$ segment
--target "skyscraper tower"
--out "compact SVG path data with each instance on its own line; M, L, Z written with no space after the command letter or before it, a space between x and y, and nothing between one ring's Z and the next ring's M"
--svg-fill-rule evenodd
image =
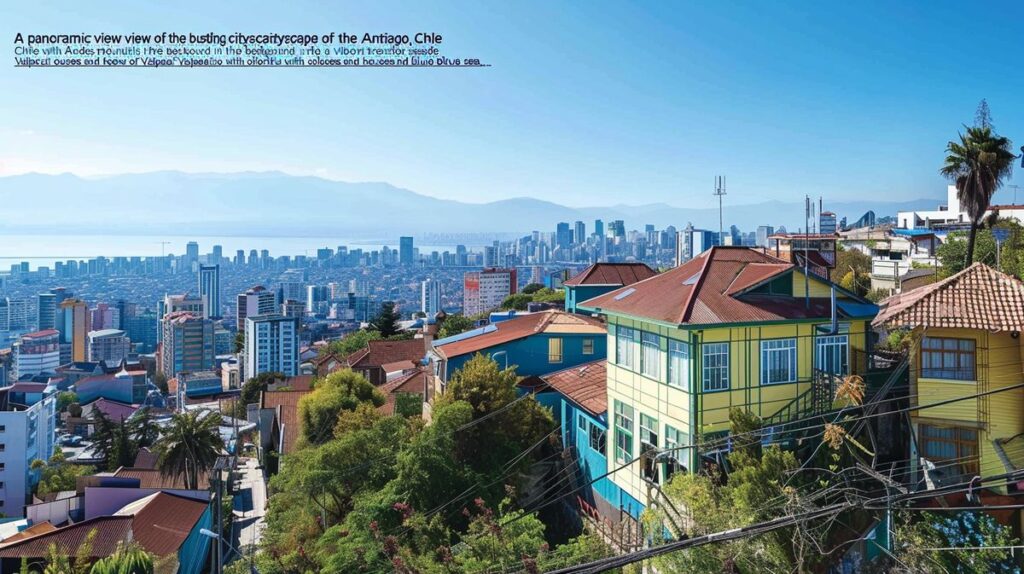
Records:
M198 285L199 295L203 302L203 318L221 318L219 263L213 265L200 265L198 275Z
M409 266L413 265L413 256L414 252L413 237L409 236L400 236L399 260L399 264L403 266Z

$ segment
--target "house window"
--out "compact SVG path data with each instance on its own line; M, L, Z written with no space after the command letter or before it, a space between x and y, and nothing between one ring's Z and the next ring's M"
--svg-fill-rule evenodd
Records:
M596 424L591 424L589 430L589 443L591 449L604 455L606 448L606 432Z
M6 431L6 426L4 425L0 425L0 433L1 433Z
M642 463L642 474L644 479L655 483L659 483L659 476L658 467L655 458L657 453L658 441L658 424L657 420L642 413L640 415L640 439Z
M585 355L594 355L594 338L584 338L582 344L582 353Z
M615 458L618 463L627 463L633 461L633 431L634 409L616 400L615 405L615 435L616 440L615 449Z
M562 338L550 338L548 341L548 363L561 363L563 358L562 351Z
M586 430L587 422L583 415L578 413L577 417L578 421L578 428L585 431Z
M687 460L687 450L680 448L688 446L688 438L686 434L666 424L665 429L665 448L666 452L665 467L665 479L666 481L674 474L678 472L685 472L686 468L682 461Z
M927 378L970 381L975 379L976 352L974 339L965 339L925 337L921 343L921 376Z
M4 471L6 466L6 463L0 462L0 471Z
M641 332L641 368L642 374L657 380L660 376L661 357L660 352L660 336L652 333Z
M965 475L973 475L978 473L978 432L974 429L959 427L943 427L921 424L919 428L921 451L924 457L934 462L946 461L953 464L952 468Z
M633 345L635 330L623 327L618 327L616 331L616 365L632 370L634 366Z
M688 372L689 348L687 344L681 341L670 340L668 344L668 384L679 388L688 389Z
M819 336L815 338L816 354L816 368L823 372L841 376L848 373L848 335Z
M796 339L778 339L761 341L761 384L791 383L797 381Z
M729 343L707 343L702 345L702 357L703 391L708 392L729 390Z

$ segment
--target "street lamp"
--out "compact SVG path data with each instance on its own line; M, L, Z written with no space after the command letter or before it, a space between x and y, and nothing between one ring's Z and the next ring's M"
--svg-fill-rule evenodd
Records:
M205 528L200 528L200 534L217 541L222 542L228 545L229 549L236 553L241 558L245 557L243 553L232 545L229 541L225 540L217 533ZM259 574L259 572L250 561L250 570L251 574Z

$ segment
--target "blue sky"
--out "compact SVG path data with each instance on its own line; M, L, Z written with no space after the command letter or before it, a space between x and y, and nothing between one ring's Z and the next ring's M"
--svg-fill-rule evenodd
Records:
M945 143L973 114L979 99L987 97L998 131L1024 145L1024 53L1021 49L1024 2L987 2L982 12L962 2L552 2L264 2L218 1L126 2L7 3L0 11L0 30L11 46L15 33L132 32L440 32L448 55L481 58L493 67L480 69L15 69L10 54L0 73L0 174L68 171L85 175L175 169L186 171L278 170L348 181L385 181L429 195L475 202L530 195L576 206L664 202L681 206L711 206L714 175L728 174L730 204L823 195L826 200L944 198L945 183L938 175ZM1014 182L1024 183L1019 167Z

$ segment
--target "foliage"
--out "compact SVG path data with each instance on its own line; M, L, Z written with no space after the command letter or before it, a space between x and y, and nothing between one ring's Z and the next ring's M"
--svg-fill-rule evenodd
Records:
M897 328L889 332L886 337L878 344L878 348L893 352L904 352L908 350L912 344L913 340L912 332L908 329L901 329Z
M997 247L992 228L1008 230L1009 236L999 247L998 266L1002 271L1019 278L1024 277L1024 228L1012 220L998 220L989 228L978 229L976 236L973 260L995 267L997 262ZM937 248L937 257L941 263L940 276L944 278L963 270L966 259L968 236L963 232L953 232L948 235L946 240Z
M496 361L478 353L451 376L444 394L435 403L442 405L464 400L473 408L474 420L487 416L494 416L495 420L488 425L477 425L461 434L457 447L464 459L472 461L476 470L486 473L494 470L517 453L540 439L554 427L552 414L531 396L518 400L516 386L518 379L513 366L502 370Z
M164 476L183 477L186 489L198 489L200 476L209 474L223 449L223 444L219 431L221 416L218 412L201 410L191 410L174 414L169 424L155 446L155 451L159 458L159 469Z
M444 338L453 336L464 332L474 328L474 324L473 320L460 313L445 316L438 330L437 338Z
M136 443L137 448L148 448L154 445L159 437L159 428L156 424L153 418L149 407L143 407L130 421L130 431Z
M399 324L400 316L396 310L395 302L387 301L382 303L380 310L370 323L370 329L378 332L384 338L389 338L398 334L400 329Z
M234 417L244 419L247 415L247 405L260 403L261 393L266 391L269 384L286 380L287 377L282 372L267 372L248 379L242 386L239 398L235 405Z
M153 557L134 542L127 545L119 543L112 555L97 560L91 567L90 574L154 574Z
M520 292L529 295L531 295L544 288L544 285L539 283L529 283L522 288Z
M78 397L76 393L71 391L65 391L58 394L56 407L58 412L64 412L68 407L70 405L78 402Z
M97 535L97 529L90 530L85 539L76 550L73 560L60 551L55 543L51 543L47 548L46 564L41 573L46 574L90 574L90 561L94 541Z
M384 405L385 397L361 375L345 368L332 373L325 378L316 382L313 391L299 400L298 409L300 425L300 440L302 444L321 444L333 438L333 430L342 411L353 411L361 402L369 402L376 406Z
M68 405L67 410L68 414L72 417L76 418L81 417L83 410L81 404L77 402L73 402Z
M395 399L395 414L405 417L422 416L423 400L422 395L417 393L397 393Z
M326 346L322 347L320 352L321 354L332 353L342 359L346 358L353 353L368 346L369 341L379 340L383 338L378 331L367 329L352 332L340 339L329 342Z
M58 449L47 462L37 458L31 462L32 471L41 471L41 477L37 487L37 495L42 495L57 492L75 490L76 486L76 479L81 476L88 476L95 472L94 467L72 464L67 461L62 451Z
M962 511L949 514L920 513L920 516L909 516L897 521L894 538L896 543L893 552L896 564L890 564L889 572L945 572L959 574L981 574L986 573L1019 574L1020 570L1016 563L1012 550L997 548L1017 545L1021 542L1012 536L1011 529L1001 525L991 516L981 512ZM961 550L934 551L936 548L965 548ZM977 547L997 547L978 551ZM893 560L884 560L887 564Z
M115 422L98 409L94 409L92 416L94 428L91 438L93 452L106 461L106 470L111 471L123 466L132 466L138 452L138 438L134 435L135 429L130 421L122 419Z
M543 287L529 293L523 291L507 296L503 301L501 305L501 309L508 310L526 310L529 304L534 302L541 303L559 303L564 304L565 295L564 290L555 290Z
M835 267L831 271L831 280L842 288L863 297L870 289L871 258L857 249L845 249L837 252Z
M867 292L864 296L867 299L872 302L877 303L887 298L891 295L891 291L889 289L881 288L875 288Z
M955 184L959 201L968 214L971 226L968 236L964 264L965 268L973 262L976 234L993 196L1006 179L1010 177L1015 157L1010 139L995 134L990 119L982 121L975 127L966 127L966 133L959 134L959 141L949 141L946 150L947 155L940 173ZM983 118L988 117L987 104Z
M245 335L244 330L240 330L236 333L233 344L235 354L240 354L244 351Z
M166 395L169 391L168 382L168 377L161 371L157 371L159 372L154 373L152 378L154 383L160 391Z

